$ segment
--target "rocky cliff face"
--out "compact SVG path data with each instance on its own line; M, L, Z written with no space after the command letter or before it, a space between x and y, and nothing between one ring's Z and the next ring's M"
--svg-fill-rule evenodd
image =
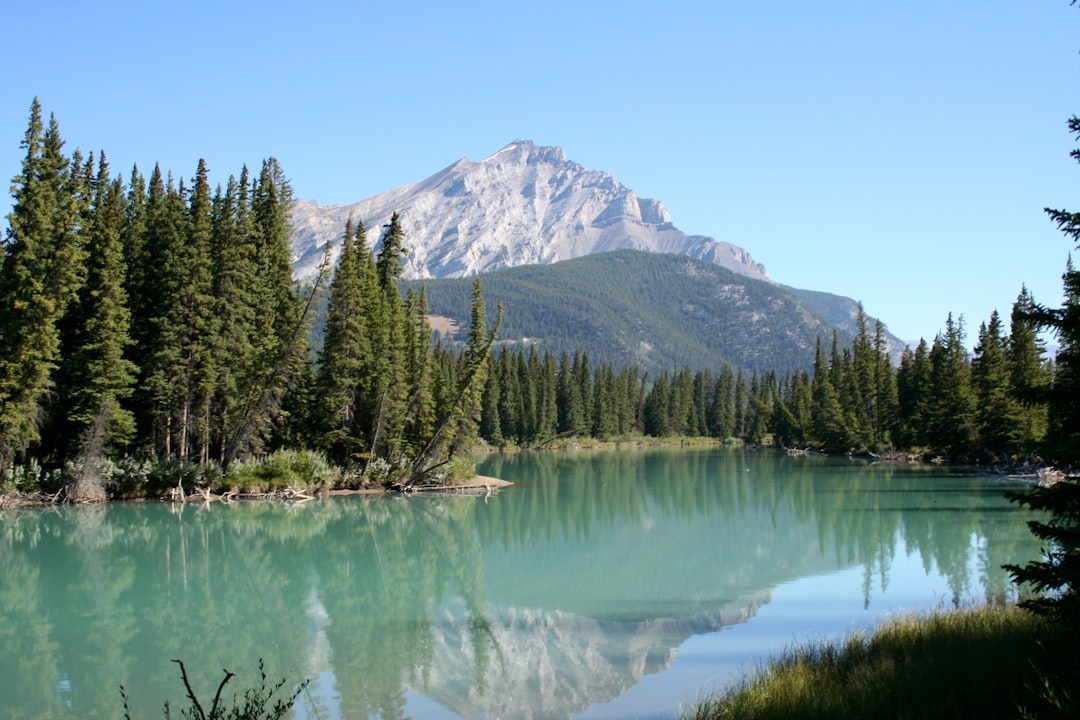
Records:
M406 279L466 277L506 267L550 263L600 252L623 249L682 254L713 262L743 275L768 280L767 272L745 249L704 236L689 236L676 228L661 201L640 198L605 172L587 169L567 159L562 148L538 146L528 140L517 140L478 163L464 158L427 179L351 204L327 206L298 200L293 207L294 234L292 240L295 273L301 280L315 277L327 242L331 242L331 257L335 260L346 223L350 216L367 227L369 244L374 245L393 212L399 212L409 253L404 269Z

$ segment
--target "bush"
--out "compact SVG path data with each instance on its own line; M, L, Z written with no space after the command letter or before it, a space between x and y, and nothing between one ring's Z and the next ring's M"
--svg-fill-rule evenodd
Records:
M336 475L334 470L323 454L311 450L279 450L264 458L246 461L238 461L231 464L226 474L218 480L217 487L224 491L255 492L271 492L289 487L298 488L312 488L331 483Z

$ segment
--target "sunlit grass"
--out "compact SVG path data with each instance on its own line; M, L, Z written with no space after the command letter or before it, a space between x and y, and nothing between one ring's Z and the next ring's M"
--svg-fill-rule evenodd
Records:
M794 649L754 671L728 693L705 700L682 716L694 720L715 720L731 718L795 719L818 718L961 718L1068 717L1047 692L1070 688L1077 675L1072 642L1076 634L1009 604L898 617L867 633L858 633L835 643L818 642Z
M220 491L257 492L269 492L281 490L287 487L300 488L312 488L331 481L334 475L334 470L322 454L312 451L279 450L263 458L233 463L216 485Z

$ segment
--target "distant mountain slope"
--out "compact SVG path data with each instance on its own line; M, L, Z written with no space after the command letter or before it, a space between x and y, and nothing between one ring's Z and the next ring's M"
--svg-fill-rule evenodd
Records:
M480 162L463 159L426 179L352 204L326 206L298 200L293 207L293 233L294 274L303 281L314 276L329 241L335 261L347 219L352 216L368 229L369 243L374 246L392 213L397 210L410 252L404 269L406 278L466 277L506 267L552 263L598 252L625 249L681 254L713 262L745 275L768 280L765 270L742 248L703 236L689 236L676 228L661 201L640 198L607 173L588 169L567 159L562 148L538 146L528 140L517 140Z
M763 371L812 368L817 337L831 338L834 328L810 312L791 291L770 282L739 275L718 265L678 255L624 250L587 256L551 265L533 265L494 271L481 277L490 314L501 301L506 309L500 339L549 350L558 358L562 353L587 352L591 362L631 363L652 372L684 367L718 369L725 363L738 368ZM451 318L468 327L472 278L413 281L426 287L432 314ZM845 342L851 335L840 331Z
M857 333L858 303L850 298L825 292L785 287L791 292L813 313L822 320L854 337ZM898 366L906 343L888 332L886 327L886 338L887 350L894 364ZM872 335L875 331L875 318L867 318L867 332Z

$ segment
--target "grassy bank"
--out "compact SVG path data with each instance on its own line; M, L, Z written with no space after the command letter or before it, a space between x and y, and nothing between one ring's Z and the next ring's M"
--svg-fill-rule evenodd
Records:
M792 650L753 671L727 693L701 702L683 715L684 720L716 720L732 718L787 719L836 718L1053 718L1076 717L1077 700L1068 696L1078 684L1077 634L1074 628L1064 628L1013 605L995 605L896 618L867 633L859 633L836 643L815 643Z

